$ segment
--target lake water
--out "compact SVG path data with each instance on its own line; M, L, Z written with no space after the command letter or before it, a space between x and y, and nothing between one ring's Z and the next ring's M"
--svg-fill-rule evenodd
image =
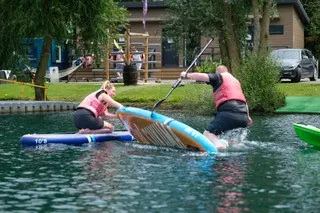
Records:
M303 122L320 127L320 115L295 115L253 116L255 125L246 132L225 136L234 142L229 150L210 157L204 153L183 151L116 141L93 144L86 144L82 146L61 145L22 147L18 138L24 134L33 133L71 132L75 130L72 124L71 112L48 113L0 115L0 212L205 212L317 212L320 206L320 152L302 142L296 137L292 127L293 122ZM193 127L202 132L211 117L159 111L161 113L177 119ZM117 120L116 129L124 129L121 123Z

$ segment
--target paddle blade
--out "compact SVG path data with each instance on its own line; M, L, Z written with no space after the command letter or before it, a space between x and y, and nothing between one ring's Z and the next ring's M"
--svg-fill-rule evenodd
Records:
M114 44L118 50L122 49L115 39L114 40Z

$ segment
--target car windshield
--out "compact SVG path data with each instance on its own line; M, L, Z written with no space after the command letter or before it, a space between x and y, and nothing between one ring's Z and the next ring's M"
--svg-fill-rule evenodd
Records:
M278 59L300 59L300 51L294 50L283 50L279 51L273 51L271 54L273 58Z

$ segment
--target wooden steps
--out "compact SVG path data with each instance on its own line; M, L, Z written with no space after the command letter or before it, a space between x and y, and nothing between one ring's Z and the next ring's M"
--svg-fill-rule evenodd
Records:
M90 68L81 68L76 71L68 76L68 81L71 82L85 81L89 82L96 81L101 81L105 79L106 79L106 75L103 70L104 69L100 69L97 71L92 71L96 69ZM117 76L117 74L113 72L110 72L109 75L110 78L116 78Z
M182 68L176 67L178 68L162 68L161 71L161 79L164 80L175 80L179 78L181 72L186 70L184 69L186 68Z
M103 68L96 69L92 68L81 68L76 71L68 76L68 81L71 82L78 82L85 81L83 82L101 81L107 78L103 70ZM159 72L150 72L149 75L150 78L165 80L174 80L178 78L179 78L181 72L185 70L185 68L161 68ZM116 72L109 72L109 79L116 78L117 76ZM144 77L144 74L142 70L140 73L140 77L141 81Z

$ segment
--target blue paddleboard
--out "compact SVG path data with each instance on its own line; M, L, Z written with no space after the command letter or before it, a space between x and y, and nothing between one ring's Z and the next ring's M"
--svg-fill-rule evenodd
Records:
M20 142L25 145L36 145L52 143L69 144L75 144L73 145L79 144L95 142L102 142L114 140L125 141L133 141L134 139L132 135L127 131L115 131L111 133L95 134L74 134L70 133L54 134L30 134L24 135L20 138Z
M217 149L216 148L211 141L198 131L187 125L174 119L158 113L145 110L140 108L130 107L123 107L117 110L117 114L120 119L126 127L127 129L139 143L143 144L147 144L168 147L183 149L187 149L203 151L210 153L216 153Z

